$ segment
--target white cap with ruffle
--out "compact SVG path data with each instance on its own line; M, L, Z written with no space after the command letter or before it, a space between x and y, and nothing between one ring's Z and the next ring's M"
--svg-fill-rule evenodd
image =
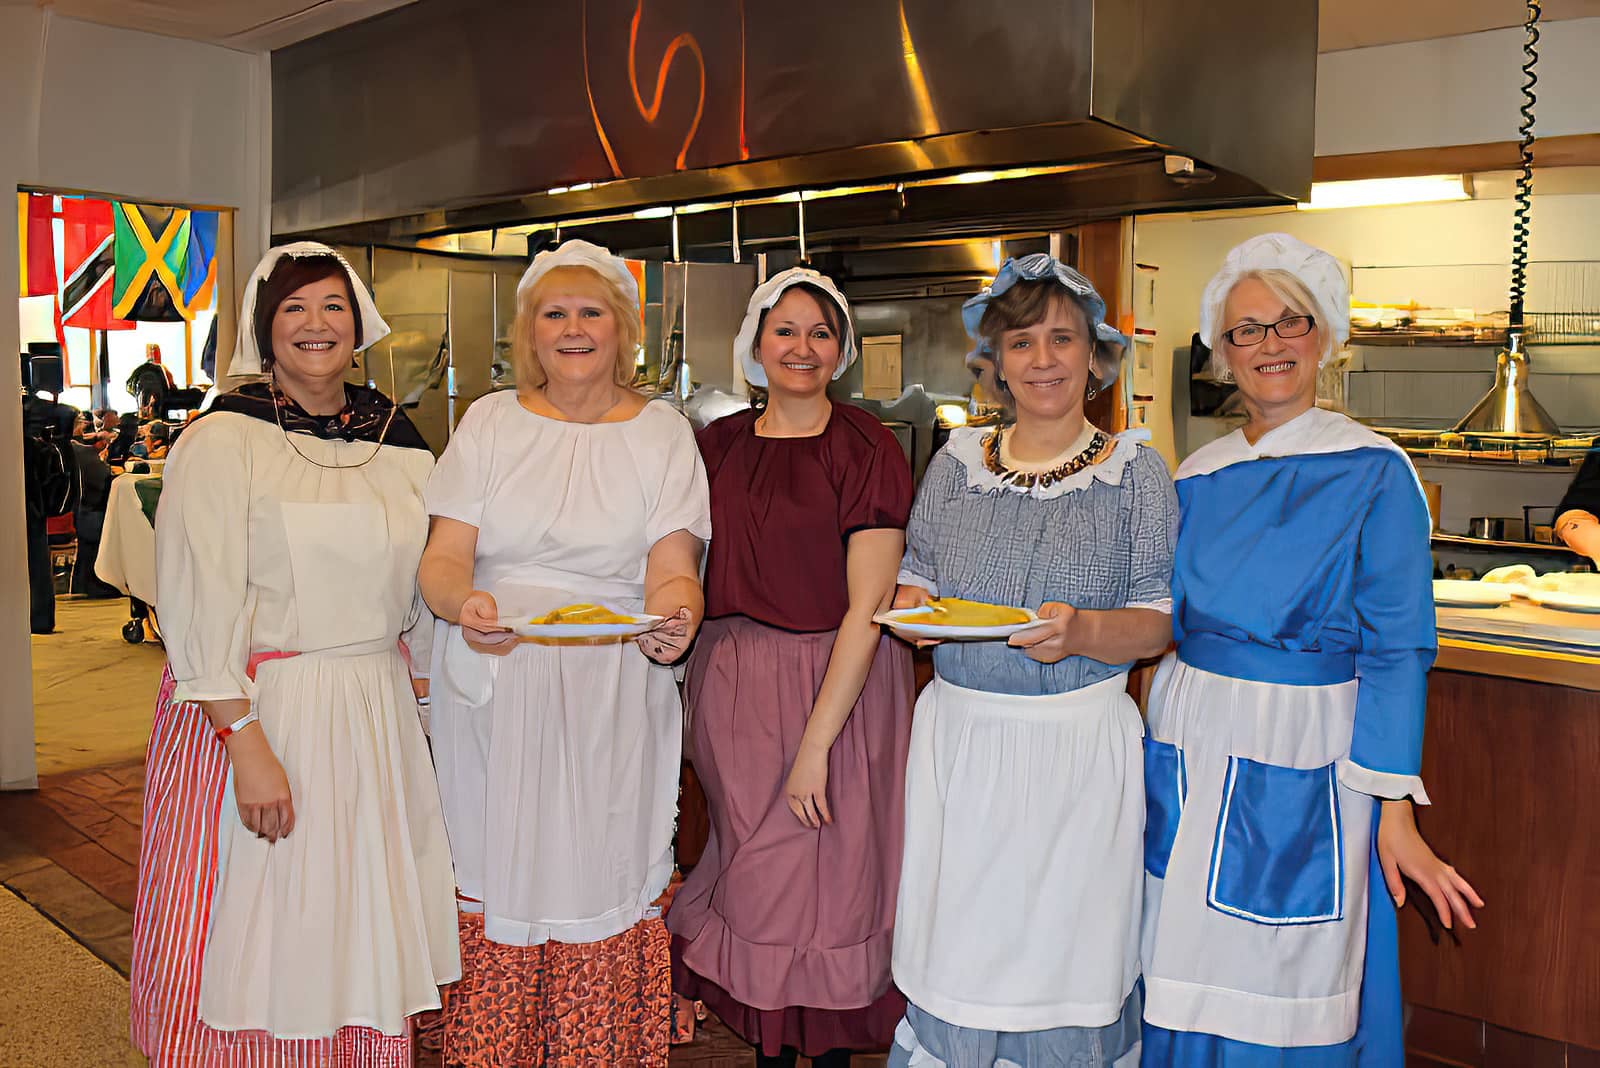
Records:
M740 362L746 383L764 388L768 385L767 375L755 355L758 330L762 315L779 301L786 290L798 284L809 284L824 292L837 305L842 317L842 332L839 363L832 375L833 380L840 379L857 357L857 351L848 301L834 283L824 275L812 269L797 267L783 271L756 288L749 301L746 315L734 342L734 354Z
M311 241L302 241L271 248L253 270L245 286L233 355L228 370L230 376L241 377L265 374L256 335L255 322L257 299L261 287L284 256L303 258L318 256L329 256L337 260L345 271L360 319L362 340L356 351L363 351L389 334L391 329L379 314L368 290L344 256L328 245Z

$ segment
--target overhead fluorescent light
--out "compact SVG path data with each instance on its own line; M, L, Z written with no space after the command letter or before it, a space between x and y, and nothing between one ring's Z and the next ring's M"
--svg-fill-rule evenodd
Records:
M954 184L979 184L994 181L998 176L995 171L988 171L980 170L960 173L954 176L950 181Z
M674 213L671 206L652 206L632 212L632 218L644 220L670 217Z
M1471 200L1472 190L1470 177L1456 174L1313 183L1310 201L1296 204L1302 210L1318 210L1357 207Z

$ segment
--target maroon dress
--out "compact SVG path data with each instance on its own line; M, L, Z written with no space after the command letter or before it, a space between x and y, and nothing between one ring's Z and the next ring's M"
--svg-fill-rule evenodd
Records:
M678 891L668 915L675 987L681 995L703 1000L730 1028L771 1056L787 1045L811 1056L834 1048L887 1048L905 1004L889 980L893 922L901 855L904 779L914 693L909 649L883 636L861 695L830 751L827 796L834 822L816 830L803 825L788 807L784 786L831 656L835 630L847 611L846 543L856 530L905 527L914 494L908 465L894 435L863 410L837 403L822 434L805 438L761 438L754 431L754 411L713 422L698 437L710 484L713 533L705 578L706 616L685 679L691 757L707 797L711 832L702 858Z

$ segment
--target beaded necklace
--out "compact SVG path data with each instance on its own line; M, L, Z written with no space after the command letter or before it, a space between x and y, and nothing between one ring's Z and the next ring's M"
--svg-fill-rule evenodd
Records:
M1001 441L1003 429L997 428L984 438L982 451L985 467L1008 485L1029 489L1048 487L1073 475L1095 462L1111 440L1104 432L1097 429L1086 447L1080 452L1046 471L1019 471L1006 466L1001 457Z

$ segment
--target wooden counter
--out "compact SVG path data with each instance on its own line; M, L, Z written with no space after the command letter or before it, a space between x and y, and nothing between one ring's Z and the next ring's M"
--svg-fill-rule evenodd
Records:
M1424 920L1424 898L1412 887L1400 920L1403 990L1414 1010L1406 1044L1423 1064L1600 1065L1600 869L1600 656L1530 651L1484 641L1444 639L1430 679L1423 776L1434 806L1418 809L1418 821L1433 847L1471 881L1486 901L1476 931L1445 932Z

